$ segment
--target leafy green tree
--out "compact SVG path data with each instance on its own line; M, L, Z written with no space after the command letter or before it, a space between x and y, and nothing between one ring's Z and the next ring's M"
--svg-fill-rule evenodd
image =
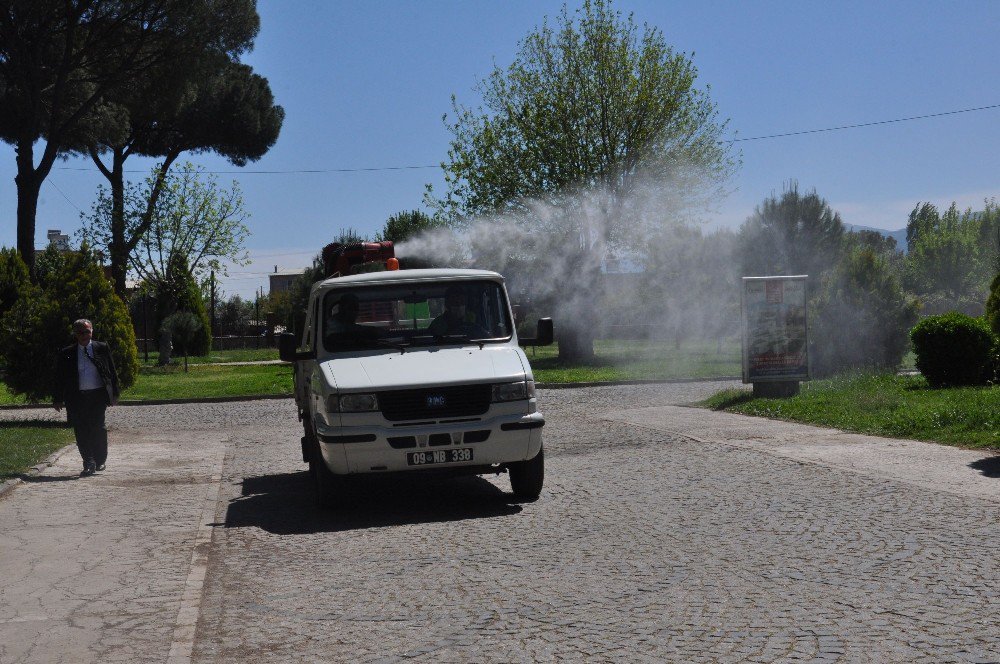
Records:
M202 321L195 315L187 311L177 311L164 319L162 326L172 339L177 341L184 358L184 370L188 373L188 356L187 349L195 344L200 332L203 328Z
M470 109L453 100L454 115L448 127L452 134L448 160L444 167L447 190L442 200L428 199L445 219L457 221L475 216L504 214L526 227L551 236L560 246L560 257L584 283L598 283L600 267L609 250L644 234L644 226L670 223L663 215L642 214L632 203L638 198L657 196L670 199L670 210L685 210L715 194L736 166L728 144L721 140L725 125L717 120L717 111L706 90L696 88L697 71L690 57L669 47L659 29L646 25L638 26L631 15L624 17L605 0L587 0L572 16L565 6L552 27L546 22L522 41L514 61L505 69L498 66L478 85L485 109ZM592 356L592 321L586 312L593 308L574 300L575 289L551 298L567 307L559 327L560 357L567 358ZM582 187L592 192L593 206L577 195ZM556 208L556 213L538 209L538 200ZM552 260L547 251L532 262Z
M21 295L24 290L30 283L29 275L25 264L16 250L11 248L0 248L0 316L10 309Z
M54 245L50 244L40 253L36 253L35 260L35 282L42 284L46 283L51 278L61 270L66 261L64 254ZM89 252L89 245L81 249L86 252Z
M640 322L648 327L647 337L673 339L676 346L689 339L715 340L720 346L724 339L736 337L740 328L739 276L738 267L731 259L737 238L731 230L721 230L705 235L699 226L677 225L650 239L651 246L642 263L642 274L606 275L610 283L616 280L636 283L640 289L634 293L619 293L608 287L608 318L618 323Z
M422 211L415 210L396 213L388 218L381 232L376 235L376 241L390 241L396 244L400 243L424 231L440 227L444 224Z
M490 214L511 209L527 213L526 199L581 186L598 185L615 192L627 191L642 176L679 177L679 171L696 169L723 180L735 164L720 139L724 126L716 121L716 109L706 92L695 87L697 71L691 58L668 47L660 30L644 24L641 31L631 15L623 18L606 0L586 0L573 17L564 6L554 28L545 23L521 42L515 61L505 69L498 67L478 86L487 110L475 112L453 101L455 118L449 128L453 135L445 171L448 187L445 210L462 215Z
M156 329L160 332L159 351L159 364L164 365L169 363L172 352L171 348L186 355L204 356L210 352L212 331L199 286L191 274L186 258L183 254L176 253L172 255L163 278L151 283L154 289L156 302ZM188 312L200 320L201 326L197 334L193 335L191 339L173 339L170 326L165 326L164 321L177 312Z
M283 294L288 297L274 301L272 311L277 314L288 332L294 332L300 341L304 332L306 312L310 293L313 284L324 279L324 271L319 255L314 259L313 266L305 269L302 275L293 280L287 292Z
M283 109L275 104L268 82L248 66L236 62L213 43L209 47L157 69L155 75L143 78L114 101L120 120L101 133L88 137L85 149L109 182L111 203L109 253L112 273L118 292L124 292L129 255L153 223L158 199L166 183L168 169L183 152L217 152L239 167L258 159L277 141L284 114ZM144 208L131 211L139 217L133 224L127 224L124 165L129 156L136 155L164 158L151 176ZM251 15L234 20L230 12L220 12L212 19L221 26L246 26L228 41L249 48L258 23L253 4L231 3L225 6Z
M216 315L218 329L213 331L217 335L227 334L232 335L244 335L254 315L254 305L252 301L242 299L239 295L234 295L219 302Z
M976 214L980 225L981 271L987 275L992 275L1000 272L1000 206L995 199L989 199L984 202L984 209Z
M850 248L864 248L869 249L878 255L889 257L902 256L903 254L897 247L897 243L895 238L884 235L877 231L862 229L845 233L845 240L848 244Z
M985 317L993 333L1000 339L1000 272L998 272L991 284L990 289L990 293L985 305Z
M396 213L388 218L383 229L375 237L375 241L392 241L397 247L397 256L401 269L410 269L436 267L440 266L440 261L420 255L419 246L416 253L412 252L399 256L398 245L405 242L416 238L429 231L446 229L447 225L438 217L434 217L422 211L413 210Z
M109 100L130 84L147 76L151 71L182 56L191 44L217 39L206 19L222 5L216 0L7 0L0 9L0 139L15 146L17 169L17 248L31 273L34 265L35 219L40 188L58 156L78 145L87 133L117 121ZM41 152L36 165L36 144Z
M250 216L244 207L241 190L235 180L230 190L222 189L213 175L205 175L203 168L187 163L180 170L167 173L149 223L146 227L146 203L152 198L152 190L158 186L159 170L155 167L143 185L126 185L126 233L137 240L129 253L130 273L140 280L155 284L163 280L174 256L183 256L190 274L197 279L205 278L210 270L226 275L226 264L246 265L248 261L245 244L250 232L245 222ZM79 237L106 252L114 240L113 196L101 186L91 213L83 218L87 223L79 232Z
M816 285L823 274L839 263L842 254L845 229L840 217L814 190L804 195L799 192L798 183L792 180L786 187L780 198L773 194L761 204L740 228L740 254L743 276L798 275L809 275L812 287Z
M906 229L907 252L913 251L917 238L922 235L934 230L940 225L940 215L936 206L930 203L922 202L918 202L914 208L909 214Z
M0 320L0 348L6 364L6 384L11 391L25 395L30 401L38 401L51 396L56 351L73 342L72 322L79 318L89 318L94 324L95 338L109 343L122 390L134 384L138 371L136 340L126 306L116 294L98 262L87 252L67 254L64 264L41 286L30 286L7 313Z
M847 370L866 369L884 370L897 368L909 347L908 332L918 317L919 301L905 294L888 257L864 246L850 249L839 264L821 280L820 292L812 299L810 326L812 369L816 376L827 376Z
M905 266L905 286L924 300L930 313L942 313L952 309L976 316L981 315L988 292L989 281L995 273L991 268L992 257L982 242L982 218L970 209L961 214L953 202L944 214L940 215L932 204L918 205L912 214L907 233L911 238Z

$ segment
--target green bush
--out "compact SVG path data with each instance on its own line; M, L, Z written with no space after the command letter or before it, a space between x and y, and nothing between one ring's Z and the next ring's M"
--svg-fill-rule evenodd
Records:
M996 340L984 318L975 318L956 312L928 317L918 323L909 333L916 357L916 366L933 387L984 384L993 378L994 366L993 356L996 344Z
M27 268L16 249L10 248L0 248L0 317L12 307L19 297L23 289L29 285L29 276Z
M115 293L101 266L86 253L68 254L62 265L46 279L42 286L27 286L14 305L0 320L0 348L7 366L5 380L10 391L25 395L30 401L39 401L51 396L54 374L56 351L74 342L71 323L78 318L88 318L94 323L95 339L109 343L122 390L131 387L138 373L138 361L135 337L127 309Z

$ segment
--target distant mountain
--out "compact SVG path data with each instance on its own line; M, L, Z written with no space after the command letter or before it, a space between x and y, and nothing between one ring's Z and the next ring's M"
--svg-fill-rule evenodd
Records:
M885 229L874 228L870 227L850 224L845 223L844 226L848 231L855 232L864 230L877 232L885 237L890 237L896 240L897 248L905 253L907 252L906 235L906 228L894 231L889 231Z

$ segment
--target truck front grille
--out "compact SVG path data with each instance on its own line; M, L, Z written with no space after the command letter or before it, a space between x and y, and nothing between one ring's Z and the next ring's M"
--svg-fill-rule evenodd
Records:
M488 411L492 397L492 386L488 384L480 385L465 385L436 388L426 388L380 392L378 398L382 413L389 421L422 420L435 420L446 418L480 415Z

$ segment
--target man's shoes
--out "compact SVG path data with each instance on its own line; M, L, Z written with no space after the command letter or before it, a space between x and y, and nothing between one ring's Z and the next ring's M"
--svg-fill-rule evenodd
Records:
M96 466L96 471L103 471L107 468L105 463L101 463Z
M96 464L93 462L87 462L84 467L80 474L80 477L84 477L92 475L96 472L97 468Z

